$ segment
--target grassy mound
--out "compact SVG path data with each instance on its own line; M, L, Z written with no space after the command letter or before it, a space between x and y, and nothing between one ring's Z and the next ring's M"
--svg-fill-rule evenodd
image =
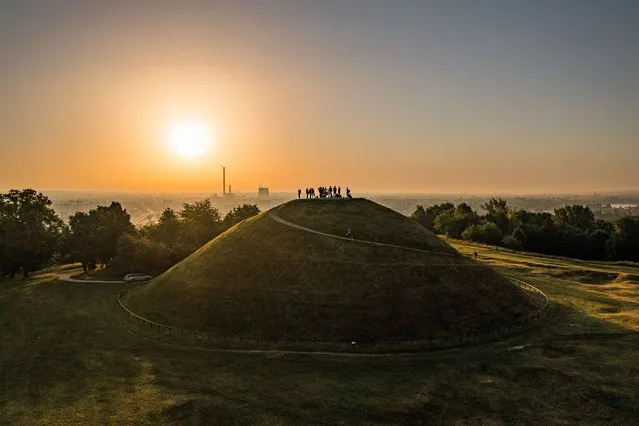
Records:
M450 245L438 238L422 226L393 210L375 203L371 200L359 198L360 199L343 199L295 200L278 207L277 211L280 217L290 222L325 233L342 236L346 236L347 229L351 229L352 238L426 250L452 253L457 253Z
M455 250L428 231L401 215L367 200L303 200L285 204L277 210L283 219L321 231L335 233L347 223L355 238L421 248L445 253L426 253L340 240L307 232L278 223L266 213L243 222L226 232L150 283L131 293L125 302L131 309L152 320L179 327L222 334L335 341L388 340L398 338L424 338L470 330L516 319L534 309L527 295L489 267L457 254Z

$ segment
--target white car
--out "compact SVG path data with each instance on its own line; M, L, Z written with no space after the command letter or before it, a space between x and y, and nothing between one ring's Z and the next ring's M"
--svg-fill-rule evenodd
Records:
M123 281L128 282L138 282L147 281L153 278L149 275L145 275L140 273L130 273L132 274L127 274L123 279Z

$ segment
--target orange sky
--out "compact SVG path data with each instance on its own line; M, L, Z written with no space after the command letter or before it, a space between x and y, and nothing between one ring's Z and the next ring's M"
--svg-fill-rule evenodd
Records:
M280 192L310 185L348 185L362 192L481 193L534 193L636 190L639 182L637 62L623 62L628 54L607 27L588 26L591 45L575 45L580 28L563 29L561 10L544 11L540 19L556 19L557 29L526 24L516 11L499 17L481 8L472 20L457 10L390 7L376 0L361 10L337 2L297 8L274 1L270 8L250 1L248 7L223 3L211 9L198 2L161 2L140 7L118 2L112 7L63 1L54 9L11 6L0 18L5 43L0 48L0 111L0 188L19 187L143 191L220 191L220 166L227 165L228 179L236 192L253 192L260 183ZM204 158L186 162L167 149L167 130L175 121L197 119L213 128L217 139ZM631 29L631 22L611 20L611 25ZM591 56L611 43L603 58Z

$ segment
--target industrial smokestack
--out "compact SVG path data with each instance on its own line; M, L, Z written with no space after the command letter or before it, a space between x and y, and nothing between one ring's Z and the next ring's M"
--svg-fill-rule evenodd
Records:
M226 195L226 185L225 181L226 183L225 176L225 168L223 165L223 195Z

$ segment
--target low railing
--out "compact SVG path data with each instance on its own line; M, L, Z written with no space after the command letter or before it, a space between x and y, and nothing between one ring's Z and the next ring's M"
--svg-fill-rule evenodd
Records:
M123 297L136 286L129 287L120 292L117 303L130 319L143 324L151 329L156 329L171 336L184 336L199 340L220 340L224 342L233 342L261 344L266 343L277 345L308 345L339 348L359 349L363 347L378 348L393 348L397 345L406 346L406 349L418 347L442 347L473 343L496 338L510 334L517 330L529 327L547 314L549 306L548 297L539 289L518 279L510 277L511 281L519 287L529 292L538 300L540 308L524 317L506 323L470 330L465 330L450 334L410 339L406 338L378 341L331 341L314 339L294 338L282 338L233 335L205 332L174 327L156 322L143 317L133 312L123 304Z

